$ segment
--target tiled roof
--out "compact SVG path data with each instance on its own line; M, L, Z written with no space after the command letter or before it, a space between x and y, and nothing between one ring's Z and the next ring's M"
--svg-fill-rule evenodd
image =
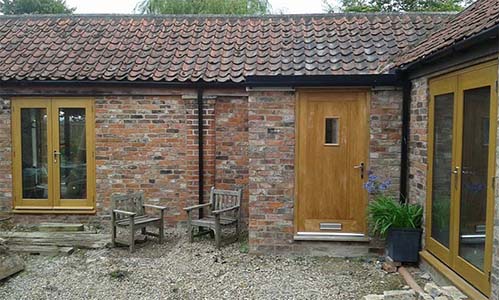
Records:
M495 27L499 24L499 0L477 0L474 4L470 5L467 9L457 15L441 28L432 33L420 43L404 51L402 55L396 59L394 64L391 65L391 68L409 64L416 61L454 44L469 38L479 33Z
M324 75L347 74L375 74L396 55L450 17L450 15L440 14L324 14L320 15L287 15L252 17L197 16L132 16L114 15L28 16L0 17L0 80L107 80L130 81L170 81L241 82L248 75Z

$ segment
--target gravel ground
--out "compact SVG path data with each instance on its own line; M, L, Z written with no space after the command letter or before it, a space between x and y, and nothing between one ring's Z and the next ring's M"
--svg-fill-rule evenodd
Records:
M53 299L234 299L336 299L341 300L360 299L367 294L379 294L386 290L399 289L405 284L397 274L387 274L380 269L380 263L373 258L355 259L344 259L317 257L256 256L244 253L248 246L244 243L235 243L224 247L219 251L215 250L212 240L202 239L190 245L183 236L173 233L168 233L166 242L162 245L149 241L139 246L135 253L129 254L126 248L87 251L79 250L69 256L61 257L26 256L26 270L0 284L0 299Z

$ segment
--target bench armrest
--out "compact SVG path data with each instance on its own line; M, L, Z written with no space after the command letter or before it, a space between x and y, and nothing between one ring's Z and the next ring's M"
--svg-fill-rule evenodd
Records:
M201 204L188 207L184 208L183 209L188 212L192 211L192 210L201 208L211 206L211 203L203 203L205 204Z
M146 208L146 207L148 208L152 208L160 210L166 210L166 207L162 206L155 205L149 204L143 204L143 207Z
M113 209L112 212L115 213L122 214L130 216L134 216L137 214L133 212L124 211L124 210Z
M241 207L239 206L232 206L234 207L230 207L218 210L212 211L213 216L214 215L217 215L222 213L227 212L238 209Z

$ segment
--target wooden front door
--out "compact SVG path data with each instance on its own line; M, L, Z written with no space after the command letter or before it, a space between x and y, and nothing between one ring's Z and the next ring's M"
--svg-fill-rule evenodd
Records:
M367 175L368 149L368 120L367 99L368 95L366 91L312 91L299 91L298 108L298 152L296 230L298 234L364 234L366 230L366 211L367 193L363 187L364 180Z
M41 98L39 99L13 99L12 104L13 160L14 178L14 205L16 210L94 210L95 173L94 168L94 150L93 101L89 99L75 99Z

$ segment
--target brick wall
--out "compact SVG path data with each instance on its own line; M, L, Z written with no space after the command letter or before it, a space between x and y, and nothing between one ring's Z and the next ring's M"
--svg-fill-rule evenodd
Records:
M371 94L370 117L370 169L374 174L391 179L392 183L390 190L393 195L399 195L400 177L401 144L402 130L402 91L393 89L376 89Z
M187 136L194 134L187 130L193 130L186 125L186 120L190 115L187 107L191 103L184 103L180 96L154 97L104 97L96 99L96 169L97 209L104 214L109 207L110 194L143 190L148 201L160 205L168 206L167 220L172 222L182 218L181 208L185 205L187 189L186 176L186 150Z
M253 252L303 252L312 246L293 242L294 197L295 93L291 91L271 92L251 92L249 96L245 91L229 91L213 90L205 91L204 108L205 119L204 124L205 192L214 184L221 188L244 188L243 214L249 218L250 246ZM168 207L167 220L171 226L186 219L181 207L196 203L198 194L198 149L197 96L195 90L170 90L162 96L109 96L96 98L96 133L97 219L108 214L109 196L113 193L140 190L144 190L148 200ZM393 179L393 189L397 191L400 160L401 109L402 95L400 91L389 89L378 89L371 94L371 129L370 162L371 169L379 174ZM6 117L0 115L1 130L6 130L4 123L10 121L10 113ZM2 196L2 203L11 204L10 196L6 194ZM29 219L36 222L44 217L40 217ZM72 217L59 216L59 220ZM10 137L10 128L6 131Z
M250 251L255 253L270 252L279 252L283 250L292 250L290 242L293 236L294 177L295 120L295 97L294 92L251 92L249 98L249 172L250 176L249 183L250 196L249 201L249 237Z
M424 205L426 197L427 159L427 146L428 124L428 82L426 78L421 78L412 81L410 116L409 151L409 191L408 195L411 202Z
M0 211L10 210L12 206L12 183L11 160L11 112L10 101L6 99L0 99Z
M93 216L49 215L15 215L17 222L38 222L46 220L67 220L100 222L108 218L111 194L143 190L148 201L169 207L166 216L168 224L175 225L187 219L182 207L198 203L198 141L197 90L167 90L160 96L108 96L96 97L95 103L96 191L97 214ZM214 184L223 188L244 187L247 202L248 163L247 152L247 93L243 90L206 90L204 100L204 151L205 201L208 201L210 187ZM0 107L0 209L8 212L12 206L11 183L10 101L1 99ZM219 109L217 117L215 106Z
M215 112L216 128L216 149L215 153L216 157L216 187L224 189L232 189L243 188L243 217L247 220L248 212L248 200L249 196L248 185L249 177L248 162L248 102L247 97L218 97L216 100Z

